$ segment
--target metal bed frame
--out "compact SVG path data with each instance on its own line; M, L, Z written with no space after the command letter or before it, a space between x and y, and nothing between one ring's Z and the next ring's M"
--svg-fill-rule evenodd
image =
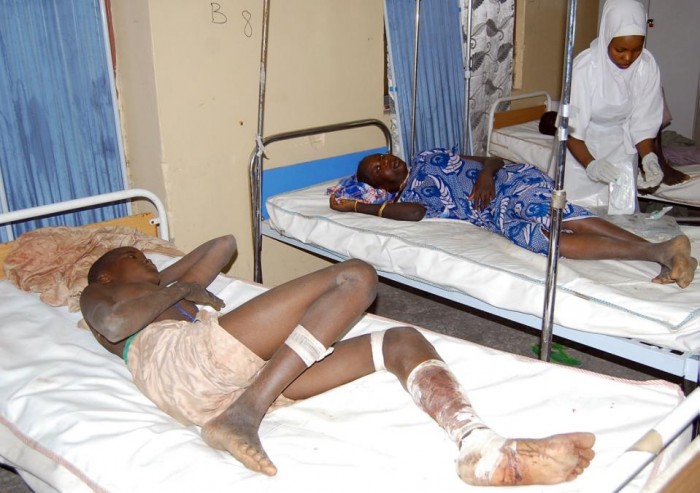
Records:
M690 384L694 385L699 381L700 363L700 356L696 354L692 355L630 339L592 333L569 328L558 324L553 324L552 333L547 336L550 341L554 335L610 354L641 363L647 366L673 375L682 377ZM262 207L264 198L263 183L263 161L251 157L250 169L251 203L254 250L254 278L256 282L262 282L262 240L264 236L335 261L348 259L334 252L284 235L274 229L267 219L262 218ZM450 290L391 272L379 271L381 277L461 304L538 330L542 330L542 318L527 314L494 306L461 292ZM264 144L323 133L372 125L377 127L383 132L389 150L391 145L390 133L384 124L377 120L362 120L318 127L270 136L264 140Z
M117 203L129 203L135 199L148 201L156 208L157 216L151 219L150 223L157 226L158 232L161 239L170 240L169 226L165 207L160 198L151 191L135 188L76 199L30 208L0 214L0 226L30 219L35 219L59 214L63 212L79 210L96 205L107 205Z

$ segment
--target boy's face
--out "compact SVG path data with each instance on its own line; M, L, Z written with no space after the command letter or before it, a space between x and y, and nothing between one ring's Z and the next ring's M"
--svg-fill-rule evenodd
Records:
M623 36L613 38L608 46L608 54L611 61L619 68L624 70L634 63L643 51L645 36L633 35L631 36Z
M123 282L144 282L156 284L160 284L160 275L156 267L151 260L146 257L141 251L133 247L121 247L110 252L110 262L105 272L112 281Z

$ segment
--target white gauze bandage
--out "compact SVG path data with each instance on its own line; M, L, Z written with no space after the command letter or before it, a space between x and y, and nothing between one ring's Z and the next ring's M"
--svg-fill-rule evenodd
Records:
M285 341L285 344L293 350L303 361L308 368L314 363L321 360L333 352L333 347L327 348L312 334L305 328L301 325L297 325Z
M487 427L477 415L460 384L444 362L440 360L427 360L416 366L408 376L406 386L416 404L434 419L460 448L460 452L457 467L460 477L471 484L488 485L494 472L502 459L502 448L506 440ZM472 459L477 456L476 464Z
M379 331L370 333L370 340L372 357L375 371L385 370L386 369L384 361L383 350L383 340L385 331Z
M455 443L459 445L463 437L473 430L486 427L476 414L470 402L457 380L444 362L436 359L423 361L411 371L407 379L406 386L415 403L433 418L448 434Z
M479 428L470 432L464 438L461 444L457 466L458 474L465 480L474 485L490 485L493 475L504 456L504 452L514 456L516 452L516 441L512 442L509 447L504 447L506 439L487 428ZM474 457L478 457L478 460L474 466ZM466 465L468 470L462 470Z

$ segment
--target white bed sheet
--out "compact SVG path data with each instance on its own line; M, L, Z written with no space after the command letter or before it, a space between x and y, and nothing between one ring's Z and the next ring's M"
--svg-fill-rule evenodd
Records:
M363 491L448 492L483 491L463 485L454 472L455 447L437 426L415 406L391 374L381 372L267 415L260 432L264 445L280 469L272 479L246 470L227 454L211 449L202 442L197 427L184 427L161 412L136 389L123 362L100 347L89 332L75 327L80 316L43 304L36 295L20 292L5 280L0 285L0 462L16 467L35 491L190 492L284 492L302 490L312 493L329 491L352 492ZM574 482L556 486L520 488L516 491L589 491L612 462L683 399L679 387L662 381L630 382L516 356L424 331L458 376L484 420L502 434L514 436L540 436L574 430L592 431L597 434L596 457L588 471ZM220 276L212 288L232 307L261 292L264 287ZM657 460L646 468L625 491L639 491L645 482L658 473L690 442L687 431L676 439ZM390 327L397 322L367 315L350 333L359 334Z
M496 307L541 317L545 294L546 258L520 248L503 238L462 221L434 219L412 222L394 221L360 214L335 212L329 208L325 190L329 183L271 197L267 202L271 226L282 234L337 253L342 256L359 258L369 262L382 271L391 272L450 290L460 291ZM553 323L573 329L635 339L681 351L697 351L700 347L700 275L685 290L673 285L658 285L650 282L658 273L659 267L652 262L588 261L562 259L558 265L558 286ZM681 228L691 238L693 255L700 256L700 228Z
M552 148L554 141L554 137L540 133L538 128L539 122L532 121L493 130L491 134L490 154L514 162L525 162L536 166L546 173L551 169L550 164L552 157ZM696 207L700 206L700 163L692 165L684 165L678 168L692 177L689 181L673 186L663 184L652 194L639 196L643 198Z

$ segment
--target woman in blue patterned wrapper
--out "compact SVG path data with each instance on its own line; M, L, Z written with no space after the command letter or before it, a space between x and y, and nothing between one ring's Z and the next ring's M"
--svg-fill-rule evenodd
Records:
M397 220L418 221L424 218L448 218L466 221L505 237L517 245L537 253L546 254L549 242L550 208L553 181L538 169L526 164L505 165L502 159L465 156L443 149L433 149L416 155L410 170L403 160L390 154L375 154L365 157L358 165L357 173L328 189L331 209L342 212L356 212ZM598 217L582 207L568 203L563 212L563 225L559 251L563 257L574 259L589 259L645 260L660 263L661 271L651 282L663 284L676 283L684 289L692 282L698 261L690 256L690 241L684 234L660 243L652 243Z

